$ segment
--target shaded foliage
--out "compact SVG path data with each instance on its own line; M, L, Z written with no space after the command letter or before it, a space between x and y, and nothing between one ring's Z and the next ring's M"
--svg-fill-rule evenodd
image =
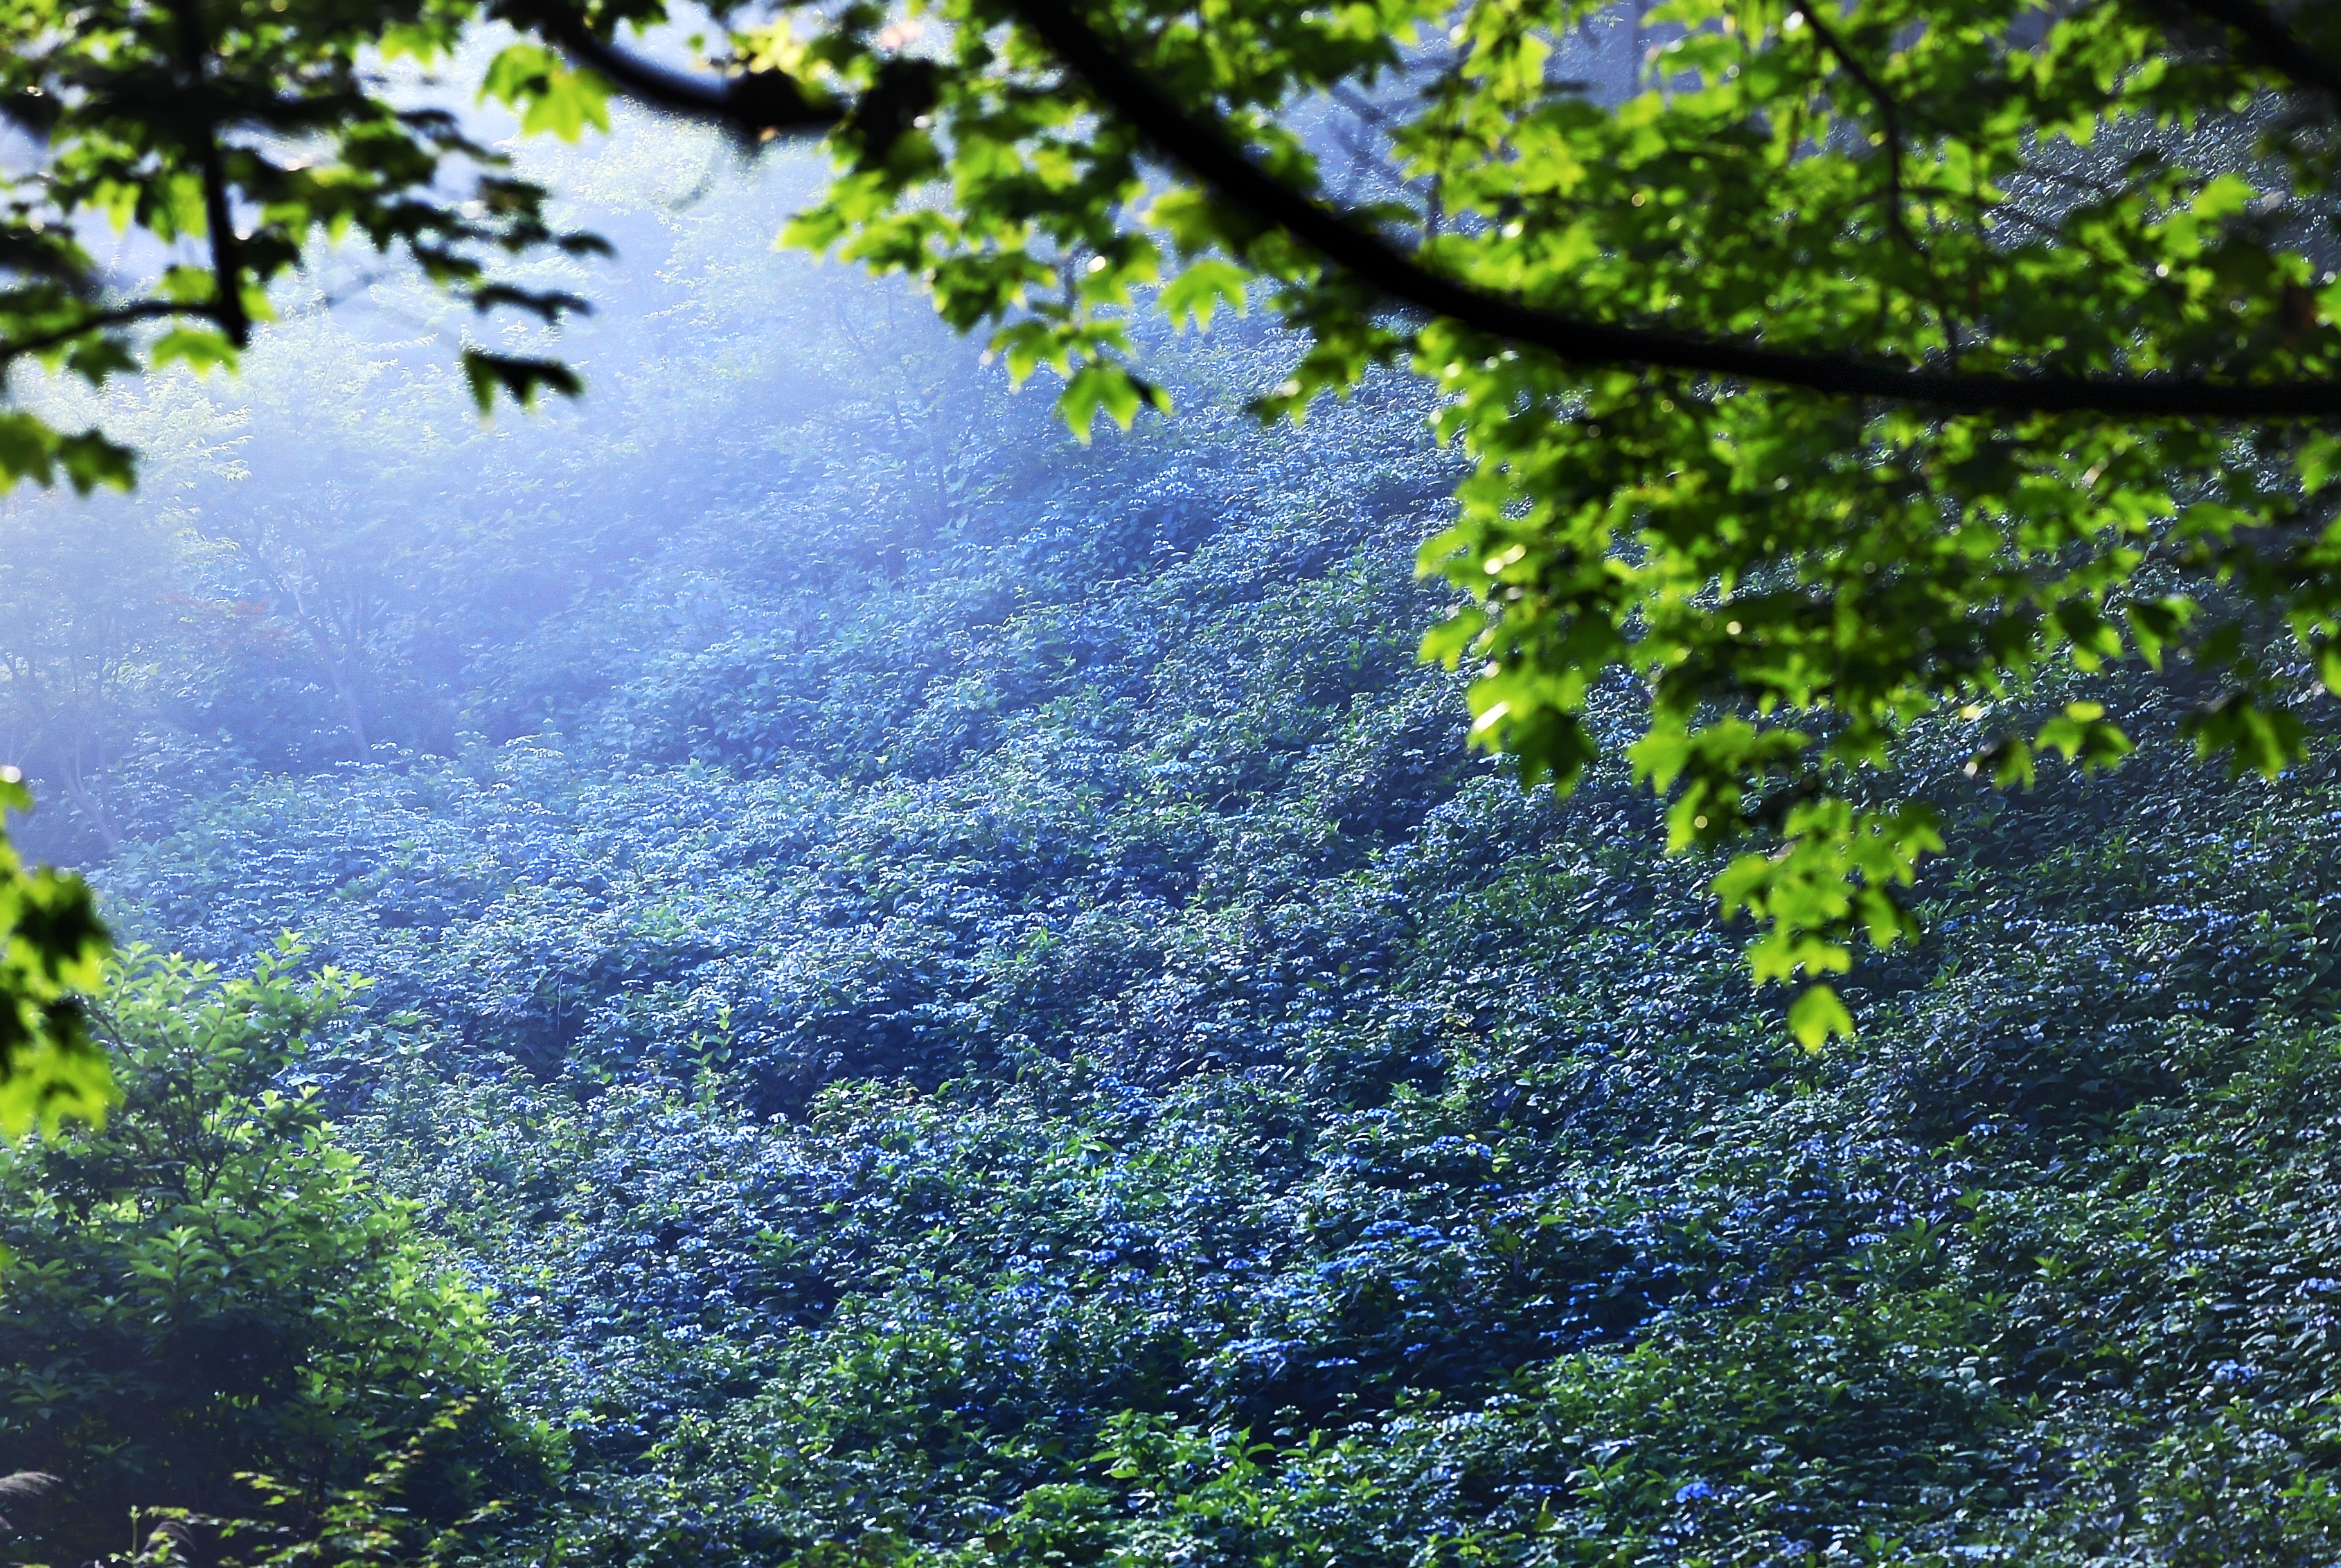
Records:
M10 1560L84 1561L119 1549L129 1510L178 1509L227 1516L259 1505L238 1482L245 1471L274 1471L304 1509L359 1481L381 1447L403 1442L453 1402L493 1397L503 1376L479 1292L330 1134L316 1084L301 1072L305 1048L348 1004L355 986L331 968L300 977L301 949L288 944L261 957L252 979L224 979L205 966L133 954L97 1004L125 1100L103 1127L0 1148L0 1465L54 1473L52 1493L11 1513ZM408 1503L425 1516L453 1517L493 1487L540 1481L552 1451L509 1413L480 1407L411 1483Z

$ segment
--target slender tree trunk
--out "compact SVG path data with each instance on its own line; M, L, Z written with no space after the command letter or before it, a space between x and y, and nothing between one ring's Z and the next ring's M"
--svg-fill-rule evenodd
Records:
M124 838L112 813L89 787L82 765L78 743L69 743L59 746L60 764L58 784L68 800L97 834L108 857L119 851Z
M28 694L33 714L29 732L18 740L22 770L55 785L96 833L108 856L119 850L124 837L112 813L89 787L83 754L84 729L74 723L69 710L55 702L35 660L12 660L11 682ZM46 765L39 760L45 753L55 760Z
M312 614L298 587L280 585L324 664L361 762L371 759L371 743L356 693L336 649L331 630Z

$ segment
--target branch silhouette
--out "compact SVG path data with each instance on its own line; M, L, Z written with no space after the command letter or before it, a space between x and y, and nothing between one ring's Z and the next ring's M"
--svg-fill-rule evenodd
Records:
M792 78L778 71L751 72L722 77L674 70L631 53L596 36L575 12L555 5L528 12L524 18L574 60L592 68L624 95L646 106L676 116L717 125L754 145L782 135L824 132L841 124L845 112L837 105L812 98Z
M2139 416L2306 417L2341 415L2341 380L2244 383L2197 376L2061 376L2046 374L1951 374L1917 370L1875 359L1771 349L1758 345L1598 321L1542 308L1434 272L1380 237L1260 169L1214 125L1188 114L1131 65L1064 0L1011 0L1017 17L1164 156L1260 220L1275 225L1392 301L1579 364L1646 366L1713 375L1842 395L1925 404L1956 412L2091 413Z
M1345 215L1262 170L1217 123L1180 107L1066 0L1007 0L1016 18L1166 160L1259 220L1281 229L1390 303L1579 365L1664 369L1959 412L2014 414L2080 413L2138 417L2323 418L2341 415L2341 378L2254 382L2193 375L2060 375L2046 372L1949 373L1863 355L1771 348L1758 343L1581 317L1494 292L1434 270ZM847 121L851 111L819 104L780 73L757 73L722 80L690 75L642 61L595 38L574 15L553 6L537 15L545 35L627 95L652 107L722 125L758 141L783 133L827 131ZM2250 0L2186 0L2198 12L2220 20L2301 83L2341 93L2341 75Z

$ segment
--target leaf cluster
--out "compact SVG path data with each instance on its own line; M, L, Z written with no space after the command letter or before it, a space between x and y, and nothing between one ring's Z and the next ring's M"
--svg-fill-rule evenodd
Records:
M0 1246L4 1246L0 1453L12 1469L38 1469L62 1478L55 1495L15 1514L10 1560L86 1560L118 1550L125 1510L221 1515L257 1506L236 1480L245 1471L279 1476L277 1513L293 1506L298 1526L358 1480L376 1450L427 1423L446 1403L491 1393L500 1377L480 1293L415 1233L408 1209L385 1196L329 1134L315 1086L297 1073L306 1044L349 1004L355 984L333 970L300 976L301 949L288 943L261 959L251 977L229 979L201 964L132 953L93 1006L122 1084L123 1104L105 1123L0 1148ZM457 1440L406 1464L418 1518L448 1521L543 1461L507 1415L482 1407L450 1426Z

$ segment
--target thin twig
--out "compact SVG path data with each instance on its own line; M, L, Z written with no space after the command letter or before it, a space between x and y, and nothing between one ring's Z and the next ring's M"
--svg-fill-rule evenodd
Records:
M575 13L558 5L529 12L526 19L570 55L604 77L629 98L666 114L722 126L749 143L760 143L782 134L822 132L836 127L845 116L839 105L812 99L795 81L781 71L748 72L727 77L713 77L673 70L618 48L596 36Z
M1907 222L1903 177L1904 145L1898 107L1893 97L1820 16L1818 8L1806 0L1791 0L1791 11L1803 18L1818 44L1872 100L1877 108L1886 139L1888 223L1913 251L1922 255L1926 251Z
M1141 74L1065 0L1009 0L1016 17L1159 152L1235 205L1283 230L1390 301L1580 364L1649 366L1961 412L2084 413L2145 417L2330 417L2341 414L2341 379L2238 384L2199 375L1960 374L1917 370L1889 361L1795 351L1581 318L1545 309L1438 273L1256 165L1218 124L1190 115ZM553 5L529 18L540 30L630 97L668 112L727 126L751 136L833 128L846 118L844 109L814 102L781 72L752 73L718 84L643 62L595 38L574 15ZM2341 73L2335 73L2249 0L2188 0L2197 9L2228 23L2305 82L2341 89Z
M155 300L97 311L73 323L28 337L0 340L0 368L18 359L61 346L89 333L140 321L187 315L204 316L218 324L218 313L214 305Z

